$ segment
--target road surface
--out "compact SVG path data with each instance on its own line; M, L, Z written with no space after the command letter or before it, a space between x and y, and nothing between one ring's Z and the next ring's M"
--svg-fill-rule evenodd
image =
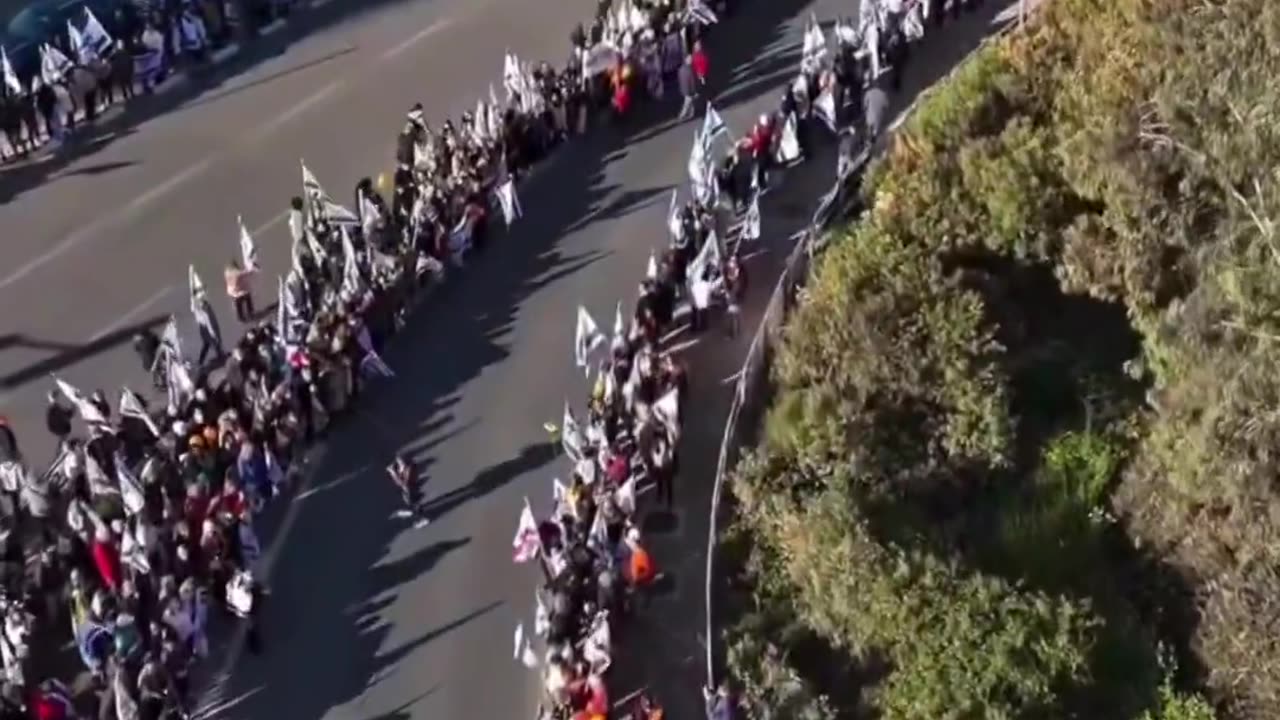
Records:
M557 419L565 398L580 404L586 385L571 363L573 313L582 302L607 326L616 300L632 300L650 249L664 244L664 220L670 188L681 184L694 125L670 123L670 108L646 108L630 127L603 129L557 153L521 191L526 217L427 304L386 355L399 376L363 397L357 417L320 449L307 488L287 510L273 550L272 596L265 612L267 655L238 658L209 695L213 716L231 718L530 718L538 679L509 658L514 624L532 625L534 570L510 564L510 537L524 496L545 512L553 477L568 472L547 450L542 422ZM233 75L151 99L161 114L148 117L147 107L123 118L99 147L43 176L0 174L0 226L7 230L0 299L11 307L0 356L0 408L17 423L29 453L42 458L41 400L51 371L85 388L146 385L126 342L134 328L185 310L185 267L193 261L214 290L224 261L236 255L236 214L255 232L268 272L283 270L288 244L281 211L298 184L298 158L303 157L335 196L345 199L356 178L387 169L394 134L410 101L421 98L434 120L466 110L497 76L504 48L532 59L563 57L571 25L591 12L590 0L527 6L498 0L365 3L331 1L300 40L291 29L226 66ZM683 720L701 675L701 561L706 501L729 386L721 384L746 346L710 334L689 349L695 396L675 519L652 528L656 554L675 579L623 641L648 650L622 649L620 685L682 679L670 716ZM836 3L747 1L710 44L717 106L739 134L775 102L798 62L799 40L810 11L825 19L853 11ZM797 172L799 188L775 193L766 203L764 253L753 258L753 310L758 310L792 229L803 222L832 173L829 159ZM396 450L406 451L427 478L433 525L416 531L388 518L397 502L381 468Z

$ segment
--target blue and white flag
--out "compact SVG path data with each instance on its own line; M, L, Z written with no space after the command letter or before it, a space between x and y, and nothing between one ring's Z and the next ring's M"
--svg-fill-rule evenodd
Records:
M301 165L303 180L303 195L308 217L314 222L322 224L332 224L342 226L359 226L360 222L355 213L333 201L324 190L315 176L302 160Z
M91 49L99 59L105 59L110 55L116 43L107 32L91 9L86 6L85 10L86 20L81 35L84 47Z
M706 109L703 126L699 135L701 141L705 146L709 150L719 135L728 133L728 129L727 125L712 104L708 103Z
M3 82L12 94L20 96L23 92L23 87L4 49L0 46L0 71L3 75Z

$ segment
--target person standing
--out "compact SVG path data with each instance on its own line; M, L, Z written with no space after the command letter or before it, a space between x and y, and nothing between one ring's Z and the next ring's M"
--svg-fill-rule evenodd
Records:
M728 333L730 338L736 337L740 328L741 305L745 297L747 285L747 276L740 259L736 253L731 255L726 263L723 284L727 302Z
M693 43L691 55L690 59L692 68L698 82L698 87L700 92L704 90L709 79L709 57L706 52L701 41L699 40Z
M247 623L246 647L253 655L259 655L264 651L259 622L262 591L259 585L248 570L238 570L228 581L226 587L226 598L232 612Z
M741 141L745 148L750 151L754 161L754 174L753 183L762 192L766 192L768 188L768 171L773 157L772 152L775 128L772 117L768 114L762 114L748 136Z
M695 115L699 87L698 80L692 64L692 56L688 56L680 67L677 73L678 86L682 97L682 105L678 118L682 120L687 120Z
M256 270L249 268L242 268L239 262L233 259L228 264L224 272L226 291L231 300L238 320L243 323L248 324L253 321L254 313L254 305L250 285L250 281Z

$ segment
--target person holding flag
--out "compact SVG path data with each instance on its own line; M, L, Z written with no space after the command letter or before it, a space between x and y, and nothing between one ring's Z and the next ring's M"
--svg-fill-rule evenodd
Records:
M768 171L771 167L773 158L772 148L774 143L775 125L772 115L766 113L761 115L758 122L747 136L740 142L742 147L750 152L754 161L753 174L753 184L761 193L768 192Z
M219 325L214 312L208 300L203 284L192 265L189 270L190 308L196 322L201 342L201 348L197 358L197 365L203 367L211 351L215 361L220 361L226 356Z
M423 494L417 471L412 464L408 462L402 454L397 453L386 469L393 483L399 491L404 508L395 512L394 517L414 520L414 528L425 528L430 522L423 509Z
M232 259L228 263L224 271L224 276L227 295L231 299L237 318L241 323L248 324L253 321L255 312L250 282L257 269L250 267L242 267L239 261Z

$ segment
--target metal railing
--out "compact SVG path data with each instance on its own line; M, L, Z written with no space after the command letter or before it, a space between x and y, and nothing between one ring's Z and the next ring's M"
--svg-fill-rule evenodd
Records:
M715 633L714 576L725 480L739 458L742 447L758 424L763 406L770 398L767 388L772 349L793 306L799 290L807 280L812 259L826 244L828 231L833 222L848 218L861 192L861 180L869 161L887 147L891 138L919 104L938 87L952 78L969 60L991 43L1024 26L1027 14L1042 4L1043 0L1032 2L1018 1L1016 19L982 41L958 63L923 91L905 108L899 112L880 138L848 164L850 168L821 199L810 223L801 233L773 290L739 372L720 447L709 514L705 576L705 631L707 686L713 686L717 680L715 657L718 643Z

